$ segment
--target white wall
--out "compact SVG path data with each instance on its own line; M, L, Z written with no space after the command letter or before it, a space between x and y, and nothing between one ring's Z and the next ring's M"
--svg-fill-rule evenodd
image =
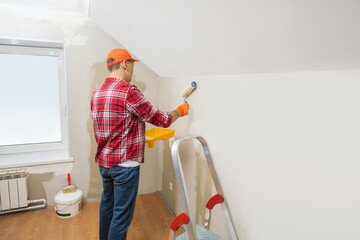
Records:
M159 91L161 108L171 108L182 103L180 93L187 84L194 80L198 82L199 86L189 99L190 113L188 117L179 120L171 127L176 129L175 138L190 135L201 135L207 140L231 213L239 239L246 240L295 240L299 239L317 240L321 239L336 240L340 239L355 240L360 238L360 231L358 227L360 220L360 194L357 189L360 183L359 167L360 123L359 103L360 70L344 71L306 72L243 75L198 76L182 78L161 78ZM200 195L203 190L196 181L189 180L190 195ZM170 156L161 153L170 147L165 144L159 150L160 165ZM188 155L195 155L200 151L195 147L187 147L183 150ZM192 169L185 175L185 179L193 179L197 170ZM183 160L187 166L193 158L184 156ZM212 217L222 224L221 215ZM226 237L226 231L220 229L216 229ZM165 167L164 172L173 170ZM174 209L178 214L182 209Z
M139 0L135 1L119 0L92 0L90 16L103 29L137 55L141 57L142 61L162 77L168 77L194 75L233 74L277 72L306 71L360 68L360 13L360 0L294 0L290 1L284 0L271 1L263 0L240 1L236 0L183 0L179 1L171 0Z
M123 47L119 43L104 32L89 19L61 14L37 12L19 12L2 9L0 13L0 37L28 39L64 41L66 45L66 54L68 93L69 121L70 129L70 150L75 162L71 163L29 167L29 185L30 199L46 198L49 205L55 204L53 200L55 193L59 191L67 184L66 173L71 173L72 182L84 192L84 200L99 200L102 189L102 184L97 165L93 162L96 148L96 144L94 139L90 111L90 98L93 91L100 86L104 79L108 74L105 63L107 53L114 48ZM137 63L134 72L134 83L155 106L158 102L158 76L142 63ZM157 191L157 162L151 159L156 159L158 153L156 149L146 150L146 163L142 165L140 179L139 194Z
M360 69L360 16L358 12L360 5L359 0L273 1L259 0L245 1L227 0L223 1L193 0L173 1L157 0L151 1L93 0L89 16L108 33L141 58L143 62L161 76L159 88L159 98L160 109L173 109L181 103L180 92L192 80L199 81L199 88L190 99L191 113L186 119L181 119L173 125L177 137L188 135L202 135L209 143L240 239L256 240L271 239L359 239L360 233L356 226L360 223L359 192L355 190L360 182L355 170L359 168L357 147L359 140L358 89L359 71L350 69ZM168 188L169 182L174 180L168 141L159 148L159 165L164 177L158 183L170 207L178 213L178 200ZM192 185L190 194L198 208L199 202L198 195L204 200L208 194L208 186ZM202 165L188 164L190 184L194 184ZM189 161L202 159L196 156L198 150L187 147L184 151L193 156Z

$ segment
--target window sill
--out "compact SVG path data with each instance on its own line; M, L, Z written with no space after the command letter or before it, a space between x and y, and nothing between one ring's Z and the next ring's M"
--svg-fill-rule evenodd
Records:
M23 162L19 161L15 163L11 162L1 161L0 164L0 169L11 168L27 167L32 166L36 166L52 164L56 164L65 163L74 162L74 159L72 158L66 158L64 159L55 160L41 161L35 161L29 162L25 161Z
M53 151L33 152L29 153L9 154L0 154L0 168L6 168L21 167L34 166L51 164L71 162L75 160L69 156L67 150L56 150L58 151Z

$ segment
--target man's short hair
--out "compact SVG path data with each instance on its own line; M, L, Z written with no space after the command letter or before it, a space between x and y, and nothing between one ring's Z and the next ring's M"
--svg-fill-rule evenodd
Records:
M109 66L107 67L109 72L111 73L111 72L120 68L121 62L119 62L111 66ZM107 61L107 63L113 62L115 59L111 58L110 57Z

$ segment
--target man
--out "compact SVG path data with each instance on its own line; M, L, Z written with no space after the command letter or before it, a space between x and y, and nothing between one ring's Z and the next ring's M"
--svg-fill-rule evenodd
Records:
M103 183L103 192L100 207L100 219L99 228L100 240L121 240L126 239L127 230L132 220L135 207L135 203L138 189L140 164L144 162L145 136L145 122L165 128L169 126L177 119L188 114L189 104L182 104L176 110L169 112L163 112L154 107L151 103L146 100L143 95L135 86L130 83L133 75L134 65L138 60L132 58L130 54L124 49L114 49L108 54L107 61L107 66L110 73L109 78L106 78L102 86L93 93L91 100L91 107L94 131L94 134L98 145L95 160L99 167Z

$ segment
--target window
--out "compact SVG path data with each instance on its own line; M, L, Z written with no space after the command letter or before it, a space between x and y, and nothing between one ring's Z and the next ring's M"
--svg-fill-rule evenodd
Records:
M42 9L47 11L52 10L61 11L71 13L78 13L86 15L88 15L90 3L90 0L0 0L0 4L4 7L13 7L17 9L20 8Z
M61 162L70 160L69 155L68 132L68 123L66 107L67 101L65 71L65 60L63 43L59 42L47 42L23 40L5 39L0 39L0 81L1 85L0 92L0 107L1 111L0 126L0 167L32 165L44 163Z

